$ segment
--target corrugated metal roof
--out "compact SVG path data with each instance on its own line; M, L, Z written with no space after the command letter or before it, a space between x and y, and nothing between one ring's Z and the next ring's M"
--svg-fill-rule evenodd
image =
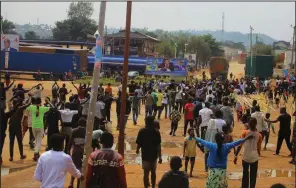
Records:
M152 37L148 35L135 31L136 32L130 32L130 38L133 39L148 39L158 42L160 42L160 40ZM121 38L125 38L125 30L122 30L117 33L112 34L108 34L107 37Z

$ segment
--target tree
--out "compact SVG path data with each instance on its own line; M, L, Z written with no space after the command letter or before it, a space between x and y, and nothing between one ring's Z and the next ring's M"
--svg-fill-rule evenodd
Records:
M156 48L156 50L159 54L161 56L167 57L169 58L174 57L174 48L171 44L170 41L162 41L161 43L157 44L155 48Z
M223 44L223 45L231 48L238 49L244 51L246 51L246 48L243 42L237 42L229 41L225 41Z
M41 38L33 31L29 31L25 33L25 39L30 40L35 40Z
M263 43L259 42L261 43L258 43L254 45L252 51L253 49L253 55L272 55L273 53L273 49L271 45L267 45Z
M87 34L94 34L97 28L95 21L91 19L82 17L78 17L80 18L73 19L69 19L62 21L56 23L56 27L52 30L53 34L53 38L56 40L68 40L83 41L87 40Z
M92 15L94 10L93 5L91 2L72 2L69 7L68 16L69 19L76 18L90 18Z
M69 8L68 15L68 19L61 21L56 22L56 26L52 29L53 37L56 40L65 40L86 41L87 39L87 34L94 34L97 28L97 26L96 21L90 18L93 12L93 10L92 3L86 2L80 2L76 3L71 3Z
M208 43L209 46L211 51L211 56L224 56L224 50L221 49L221 43L216 41L216 40L212 35L208 34L207 35L203 35L201 36L203 40L207 43Z
M190 40L187 48L189 53L196 54L196 66L199 64L203 63L203 64L209 60L211 53L210 47L209 44L206 43L201 36L191 36Z
M8 20L3 20L2 23L2 28L3 34L16 34L15 30L14 32L15 27L14 23Z

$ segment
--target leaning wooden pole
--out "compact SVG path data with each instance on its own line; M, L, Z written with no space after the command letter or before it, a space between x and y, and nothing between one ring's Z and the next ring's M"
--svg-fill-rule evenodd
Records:
M98 92L99 80L100 71L102 62L102 55L103 57L102 51L104 44L103 40L104 34L105 11L106 9L106 1L102 1L100 5L100 14L98 28L98 32L96 32L96 51L94 68L93 73L92 86L90 103L87 120L86 137L86 142L84 148L84 155L82 167L82 173L85 177L88 163L88 159L90 155L92 150L91 146L93 129L94 124L94 120L96 109L96 105ZM85 182L83 179L80 184L80 188L84 188L86 187Z
M130 37L131 21L132 1L127 1L126 19L125 38L124 57L122 84L121 100L120 119L120 125L118 143L118 151L124 158L124 146L125 118L126 109L127 91L127 82L128 66L128 62L130 47Z

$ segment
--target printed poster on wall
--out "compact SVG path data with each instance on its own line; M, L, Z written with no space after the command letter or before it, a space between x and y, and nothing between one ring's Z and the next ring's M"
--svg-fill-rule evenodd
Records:
M4 52L4 51L7 52L15 52L19 51L19 35L11 34L1 34L1 51Z

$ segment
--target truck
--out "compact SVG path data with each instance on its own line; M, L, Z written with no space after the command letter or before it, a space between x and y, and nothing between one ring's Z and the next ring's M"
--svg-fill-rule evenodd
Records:
M211 79L214 79L219 78L221 80L226 80L227 78L229 67L229 61L224 57L211 57L209 63L209 70L211 77Z
M20 74L32 75L36 80L38 75L38 80L40 77L44 80L53 79L62 79L65 72L71 71L72 75L80 74L81 71L86 71L88 62L87 58L88 50L67 49L63 48L43 47L34 46L32 47L20 47L19 52L12 52L2 51L1 58L1 62L0 67L1 73ZM53 76L53 78L50 77Z

